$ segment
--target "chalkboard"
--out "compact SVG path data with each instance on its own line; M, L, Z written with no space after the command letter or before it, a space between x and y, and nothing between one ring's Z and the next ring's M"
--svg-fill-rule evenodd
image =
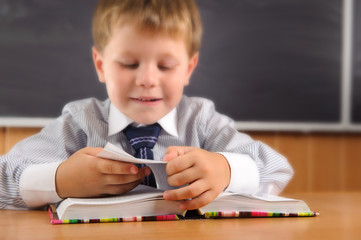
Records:
M354 26L353 24L354 30L354 35L353 44L355 51L353 51L353 60L354 58L353 65L353 77L354 87L352 93L353 106L352 109L352 121L355 123L361 123L361 0L356 0L354 4Z
M216 100L216 105L219 110L241 121L296 122L338 122L340 118L340 87L342 2L338 0L320 0L316 1L306 0L244 0L240 1L228 0L217 1L199 0L198 2L204 23L204 38L199 66L195 73L190 87L187 92L191 95L202 95Z
M208 97L214 101L218 110L232 117L237 121L282 122L304 122L339 123L341 113L340 97L341 73L342 13L342 0L197 0L204 26L204 32L199 64L186 91L187 95ZM71 1L57 0L0 0L0 116L31 117L53 117L58 116L64 104L72 100L93 96L102 99L107 98L104 86L98 82L91 58L91 49L92 43L90 26L95 0L75 0ZM361 119L361 113L358 117L354 114L356 119Z
M98 83L91 56L92 39L91 34L91 18L96 0L76 0L72 1L56 0L39 0L35 1L21 0L1 1L0 4L0 115L5 116L34 117L54 117L59 115L64 104L72 100L94 96L105 99L105 90L102 84Z

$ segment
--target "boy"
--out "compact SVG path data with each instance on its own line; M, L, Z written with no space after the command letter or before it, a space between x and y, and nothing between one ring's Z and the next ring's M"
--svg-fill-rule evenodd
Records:
M132 164L103 159L96 156L109 141L133 155L134 152L125 133L128 126L137 127L148 126L157 123L162 127L153 150L154 158L167 161L166 174L160 181L167 181L169 185L180 188L164 191L165 200L182 200L180 207L184 209L196 209L209 203L223 191L230 191L242 193L269 193L278 194L287 184L293 173L287 160L262 143L253 141L249 136L237 132L230 119L216 112L212 103L207 99L183 97L183 89L189 82L190 77L198 62L198 52L201 40L201 24L198 11L193 0L101 0L97 5L93 19L93 36L94 40L93 57L99 80L105 84L109 99L104 101L89 99L73 102L66 105L61 116L39 133L19 143L7 154L0 158L0 208L27 207L38 207L70 197L90 197L125 193L141 183L151 173L148 167L138 167Z

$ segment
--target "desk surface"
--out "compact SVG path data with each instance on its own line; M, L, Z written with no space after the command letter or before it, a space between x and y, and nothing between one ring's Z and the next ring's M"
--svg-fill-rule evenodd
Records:
M159 239L196 239L201 240L220 239L224 240L233 239L333 239L361 239L361 192L341 192L316 193L294 194L287 196L305 200L309 205L311 209L320 212L321 216L306 218L261 218L239 219L196 220L149 222L107 223L51 225L47 213L43 211L18 211L4 210L0 211L0 239L80 239Z

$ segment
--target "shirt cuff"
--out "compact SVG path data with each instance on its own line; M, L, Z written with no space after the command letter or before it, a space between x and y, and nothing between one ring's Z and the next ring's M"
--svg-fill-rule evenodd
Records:
M220 152L227 160L229 164L231 171L231 177L230 182L228 186L224 191L245 194L253 194L257 192L259 188L259 184L260 178L258 169L254 161L250 156L243 154L232 153L228 153Z
M29 207L37 207L46 205L46 204L58 202L62 200L56 192L55 181L55 176L57 169L61 162L55 162L51 163L41 164L32 165L26 168L23 172L20 179L20 193L23 200L27 205Z

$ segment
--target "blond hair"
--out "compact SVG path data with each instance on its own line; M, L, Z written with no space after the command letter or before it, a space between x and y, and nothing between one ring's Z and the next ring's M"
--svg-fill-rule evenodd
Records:
M174 38L184 38L187 48L189 56L193 56L200 49L202 30L202 26L200 16L196 5L193 0L100 0L97 5L93 16L92 27L92 31L94 44L98 51L102 51L109 42L112 32L115 27L119 27L123 24L132 24L140 31L147 31L154 34L161 33Z

